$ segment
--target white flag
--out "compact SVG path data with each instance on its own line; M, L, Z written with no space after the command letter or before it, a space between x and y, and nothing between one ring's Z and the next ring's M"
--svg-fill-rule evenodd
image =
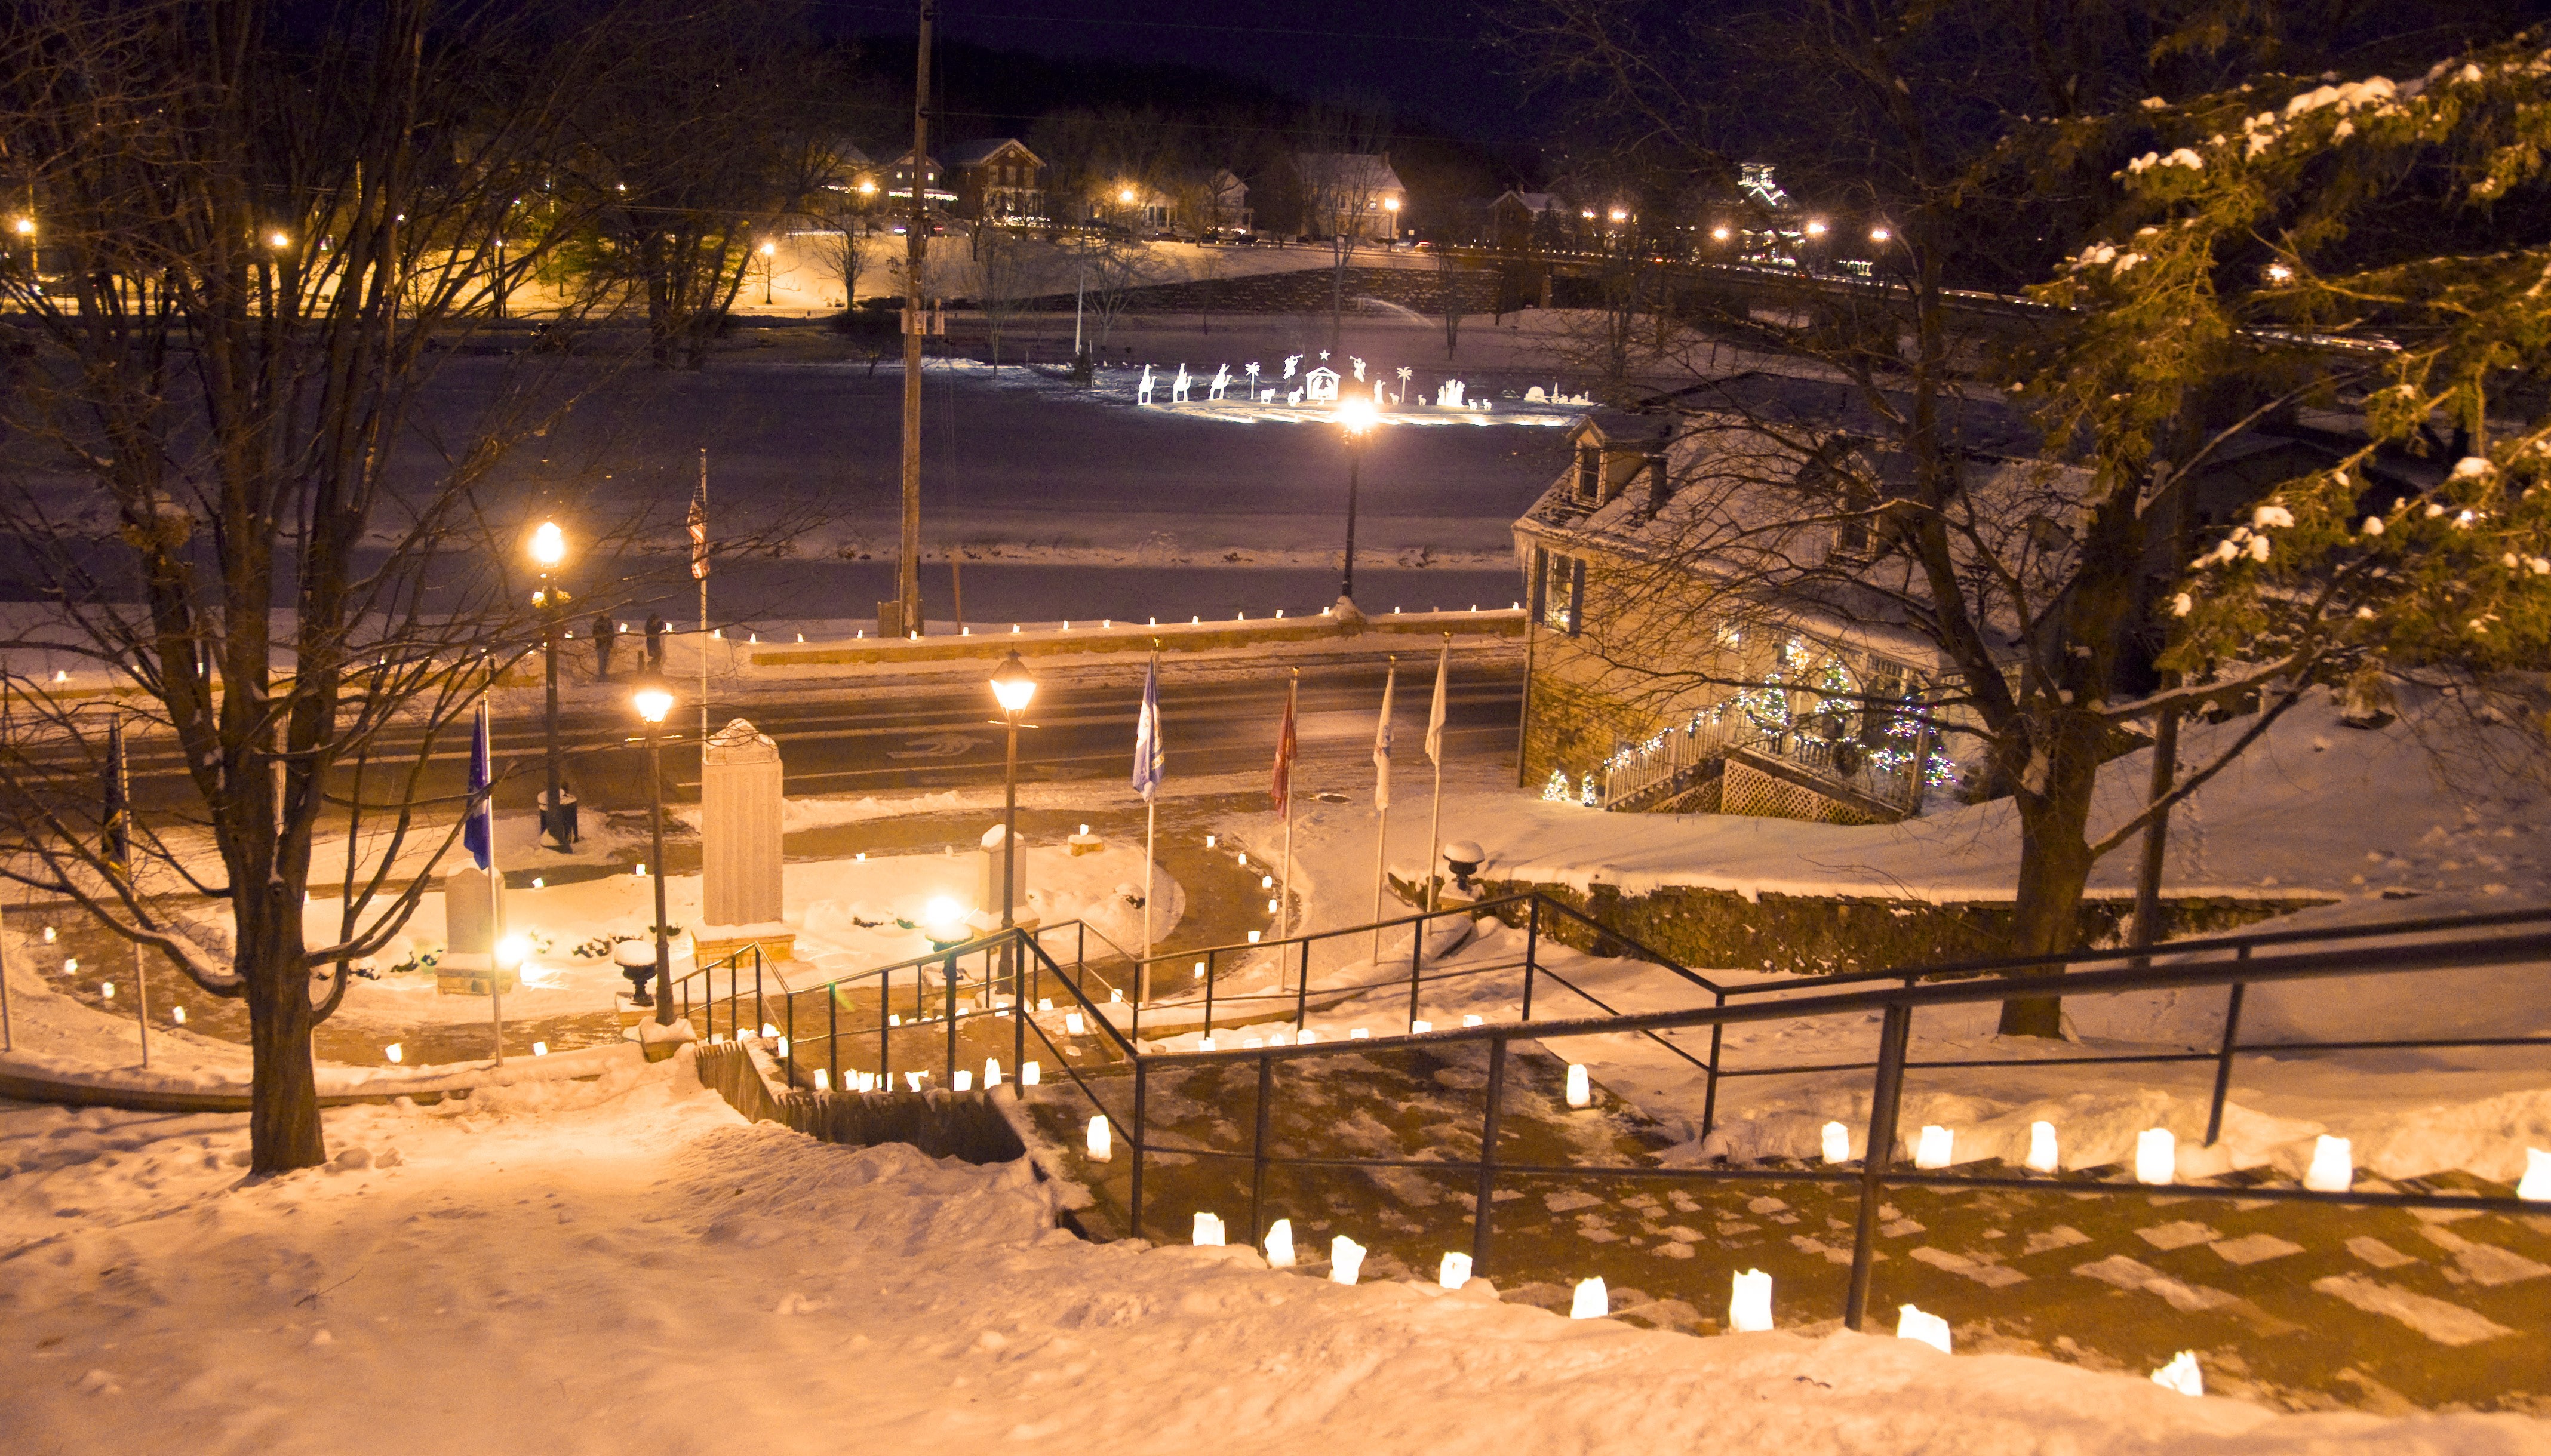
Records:
M1425 750L1431 762L1440 767L1443 760L1443 736L1446 724L1449 662L1449 643L1442 647L1425 741Z
M1375 806L1378 811L1387 811L1390 798L1390 761L1392 742L1391 711L1395 680L1395 666L1386 676L1385 687L1373 753L1377 776L1375 792Z

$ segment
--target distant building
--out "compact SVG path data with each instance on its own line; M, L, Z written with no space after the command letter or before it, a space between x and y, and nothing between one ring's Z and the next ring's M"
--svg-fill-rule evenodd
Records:
M1203 180L1197 221L1201 230L1225 232L1254 230L1255 216L1250 203L1250 189L1238 175L1228 168L1219 168Z
M1046 219L1045 162L1017 139L1002 138L972 142L951 149L943 160L953 182L955 213L981 221L1031 222Z
M1556 193L1530 192L1508 189L1488 204L1482 243L1505 251L1519 253L1534 251L1548 244L1549 224L1553 222L1561 205Z
M1299 232L1313 238L1396 239L1408 201L1405 186L1392 167L1387 153L1298 152L1290 156L1292 179L1298 200Z
M882 182L885 196L890 202L899 202L908 208L912 197L913 153L908 146L904 151L877 169ZM941 209L951 208L958 200L957 194L945 189L942 164L936 157L924 159L922 187L925 206Z

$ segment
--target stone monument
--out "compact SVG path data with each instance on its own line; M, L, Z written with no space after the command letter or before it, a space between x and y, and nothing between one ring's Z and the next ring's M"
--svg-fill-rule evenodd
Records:
M500 906L491 903L488 874L470 865L446 875L444 882L447 947L436 963L438 994L485 996L515 990L515 973L496 968L494 951L499 932Z
M1005 827L996 824L982 834L980 844L977 904L988 922L988 928L998 928L1002 909L1003 849ZM1015 925L1033 927L1039 923L1039 917L1029 906L1029 855L1026 841L1023 835L1016 856L1015 882L1013 886L1012 919Z
M738 718L709 737L704 754L702 795L703 922L693 929L694 963L702 967L757 942L774 960L793 959L793 933L782 916L782 763L774 741Z

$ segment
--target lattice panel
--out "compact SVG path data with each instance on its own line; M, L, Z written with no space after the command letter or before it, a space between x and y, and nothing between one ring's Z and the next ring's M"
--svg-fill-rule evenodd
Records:
M1769 775L1731 758L1723 774L1720 813L1780 818L1848 825L1871 825L1888 822L1807 788Z

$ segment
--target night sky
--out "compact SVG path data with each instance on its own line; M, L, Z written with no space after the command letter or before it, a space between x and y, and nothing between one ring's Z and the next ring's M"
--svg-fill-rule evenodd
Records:
M1284 0L1278 4L1201 4L1152 0L941 0L938 31L945 38L1059 57L1099 56L1122 60L1175 62L1237 72L1309 101L1387 98L1398 131L1440 131L1480 141L1522 141L1532 135L1517 89L1500 75L1496 57L1479 41L1487 24L1460 0L1428 5L1411 0ZM827 0L822 11L865 32L910 35L910 0Z

